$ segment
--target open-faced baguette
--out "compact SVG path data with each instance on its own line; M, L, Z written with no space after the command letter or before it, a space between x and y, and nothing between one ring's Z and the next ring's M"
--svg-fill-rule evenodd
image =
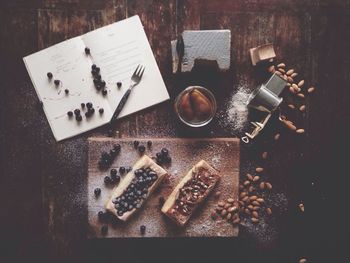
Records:
M192 168L187 174L179 183L168 197L161 210L165 214L179 225L184 226L198 206L209 194L216 184L220 178L219 172L214 168L209 165L206 161L202 160L192 167Z
M152 193L168 172L155 163L151 158L145 155L139 159L134 165L129 173L124 176L119 184L114 188L111 196L106 205L106 210L112 213L120 219L120 220L125 221L133 214L136 212ZM148 168L157 174L157 178L147 189L147 193L143 194L143 198L138 198L141 199L137 207L132 208L132 209L119 214L117 209L115 200L119 197L120 199L126 193L128 188L131 184L135 184L135 180L137 180L137 175L136 177L135 172L139 169L148 169ZM120 206L120 203L116 204Z

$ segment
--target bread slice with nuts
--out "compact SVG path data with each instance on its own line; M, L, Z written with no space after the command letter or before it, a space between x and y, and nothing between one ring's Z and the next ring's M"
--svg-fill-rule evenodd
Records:
M151 158L146 155L144 155L136 162L132 168L132 170L125 175L120 182L113 190L111 196L106 205L106 209L113 214L120 220L125 221L139 209L157 187L167 173L168 172L155 163Z
M186 175L179 183L174 189L167 199L163 206L161 210L164 214L174 221L177 225L184 226L198 206L204 201L220 179L220 175L218 170L209 165L206 161L202 160L195 164L191 169Z

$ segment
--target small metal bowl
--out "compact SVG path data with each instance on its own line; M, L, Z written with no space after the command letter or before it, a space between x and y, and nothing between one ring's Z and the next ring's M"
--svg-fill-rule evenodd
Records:
M174 107L175 107L175 111L179 119L185 124L191 127L201 127L206 125L211 122L215 115L217 108L216 100L212 92L205 88L200 86L189 86L184 90L176 97ZM192 119L194 120L186 120L186 118L185 117L181 115L181 107L179 104L181 100L182 96L190 92L195 89L196 89L206 96L206 98L210 101L211 105L211 112L208 118L204 120Z

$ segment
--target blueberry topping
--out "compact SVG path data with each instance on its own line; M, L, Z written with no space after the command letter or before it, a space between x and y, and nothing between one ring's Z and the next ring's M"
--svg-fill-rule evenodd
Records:
M86 107L89 109L92 108L93 104L91 102L87 102L89 103L86 103Z
M87 55L90 54L90 50L87 46L85 49L85 52Z
M103 225L101 228L101 233L102 235L106 235L108 232L108 226L107 225Z
M118 175L113 175L112 177L111 175L112 182L117 184L118 183L120 182L120 176Z
M65 89L65 94L69 94L69 90L67 89Z
M96 65L94 64L90 67L94 70L96 69Z
M83 108L85 108L85 103L81 103L81 108L85 109Z
M68 117L72 117L73 116L73 112L72 111L68 111L67 113Z
M118 153L121 149L121 148L120 144L114 144L113 149L115 149Z
M54 80L54 83L57 87L60 83L60 80Z
M140 228L140 232L143 236L144 235L146 230L146 226L145 225L141 225Z
M103 87L103 89L106 85L106 82L105 81L101 81L100 85L101 83L101 87Z
M104 113L104 109L102 108L100 108L99 111L100 114L103 114Z
M147 146L150 148L152 145L152 141L148 140L150 141L147 141Z
M117 87L120 88L122 87L122 83L121 82L117 82Z
M48 72L47 75L48 78L51 79L53 78L53 74L50 72Z
M100 72L100 68L98 67L97 66L94 70L98 73Z
M80 115L76 116L76 121L78 121L78 122L82 121L82 117L83 116Z
M105 217L105 213L103 211L99 211L98 213L98 217L100 221L104 221Z
M105 96L106 96L108 92L106 92L108 91L104 89L103 91L102 89L102 95Z
M94 193L96 197L100 196L101 193L101 189L99 188L95 188L94 191Z

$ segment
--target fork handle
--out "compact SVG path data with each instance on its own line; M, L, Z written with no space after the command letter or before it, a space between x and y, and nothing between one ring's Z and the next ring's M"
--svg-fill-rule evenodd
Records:
M125 93L122 98L117 107L112 117L111 122L111 123L115 121L119 115L127 101L128 98L131 92L132 88L130 87Z

